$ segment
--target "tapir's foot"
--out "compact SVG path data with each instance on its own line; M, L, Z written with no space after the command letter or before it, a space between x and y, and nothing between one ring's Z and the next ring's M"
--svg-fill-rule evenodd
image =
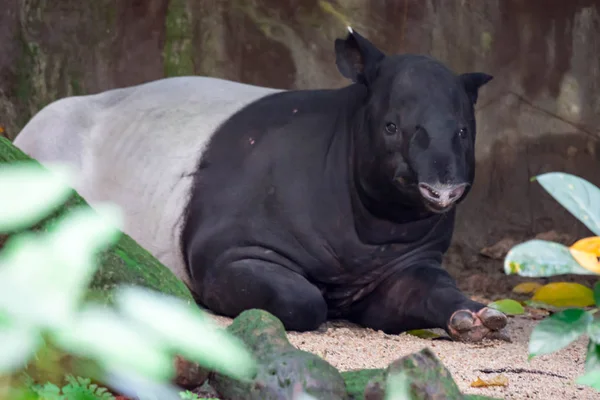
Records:
M507 323L507 317L502 312L486 307L476 312L465 309L458 310L452 315L448 324L448 331L450 335L454 340L466 342L478 342L484 339L496 339L510 342L511 340L504 329Z

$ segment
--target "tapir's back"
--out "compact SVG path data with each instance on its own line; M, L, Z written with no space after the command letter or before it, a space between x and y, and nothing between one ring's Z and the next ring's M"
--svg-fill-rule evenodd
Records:
M15 139L14 144L26 153L41 162L64 162L73 166L80 175L75 188L90 204L101 201L114 202L122 208L125 215L125 231L185 281L187 277L180 257L178 237L181 213L185 206L192 180L191 176L204 149L216 128L239 109L257 99L276 92L276 90L205 77L180 77L160 80L137 86L107 91L94 95L65 98L52 103L36 114Z

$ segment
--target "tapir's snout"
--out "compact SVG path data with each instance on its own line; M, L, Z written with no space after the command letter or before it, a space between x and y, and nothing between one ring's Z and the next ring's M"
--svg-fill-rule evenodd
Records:
M461 198L468 184L464 183L456 184L430 184L422 182L418 186L422 197L424 198L431 209L436 212L442 212L448 209L457 201Z

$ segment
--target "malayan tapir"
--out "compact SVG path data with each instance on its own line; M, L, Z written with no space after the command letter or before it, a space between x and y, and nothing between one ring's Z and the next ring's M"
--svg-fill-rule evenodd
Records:
M246 309L261 308L277 316L288 330L304 331L316 329L329 318L344 319L391 334L419 328L444 328L455 340L472 341L503 336L507 316L465 296L441 264L453 234L456 205L465 199L474 181L476 125L474 111L479 89L493 77L481 72L457 74L431 56L409 54L387 55L350 27L346 38L334 41L337 70L352 83L342 88L314 90L278 90L207 77L173 77L92 95L68 97L51 103L33 117L13 143L41 163L65 162L75 166L82 177L75 188L90 204L109 201L121 206L126 218L124 231L159 259L190 287L200 304L218 314L233 317Z

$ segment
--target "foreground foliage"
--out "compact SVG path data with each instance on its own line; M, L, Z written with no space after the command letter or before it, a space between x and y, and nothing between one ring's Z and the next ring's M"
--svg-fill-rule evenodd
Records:
M513 247L505 257L504 268L506 273L532 277L540 277L567 274L600 275L600 189L586 180L570 174L553 172L541 175L535 178L557 201L591 230L596 236L581 239L569 247L561 244L543 240L531 240ZM533 331L530 340L529 348L530 358L557 351L567 346L585 334L589 337L585 365L585 374L577 379L577 383L584 384L600 390L600 319L596 316L600 303L600 282L597 282L593 290L582 285L560 282L533 289L534 295L532 300L539 302L552 302L557 306L596 306L592 309L570 308L560 310L539 323Z
M105 382L122 393L143 398L178 399L178 391L169 384L174 375L173 356L180 355L225 375L241 379L252 375L255 367L254 360L239 340L213 324L200 309L179 298L165 295L149 289L129 285L115 288L114 306L107 306L84 300L87 287L93 279L98 265L97 254L115 243L119 238L120 211L111 205L96 205L94 210L85 206L73 207L68 214L57 217L43 233L25 230L58 207L71 195L71 172L62 167L44 168L34 162L16 162L3 165L0 171L0 187L4 188L0 201L0 233L19 232L6 239L0 257L0 373L3 377L2 394L9 398L16 398L10 391L18 380L9 378L32 363L53 362L39 357L41 349L49 343L59 349L82 359L92 360L96 369L88 369L95 379ZM69 398L77 398L76 386L72 386Z

